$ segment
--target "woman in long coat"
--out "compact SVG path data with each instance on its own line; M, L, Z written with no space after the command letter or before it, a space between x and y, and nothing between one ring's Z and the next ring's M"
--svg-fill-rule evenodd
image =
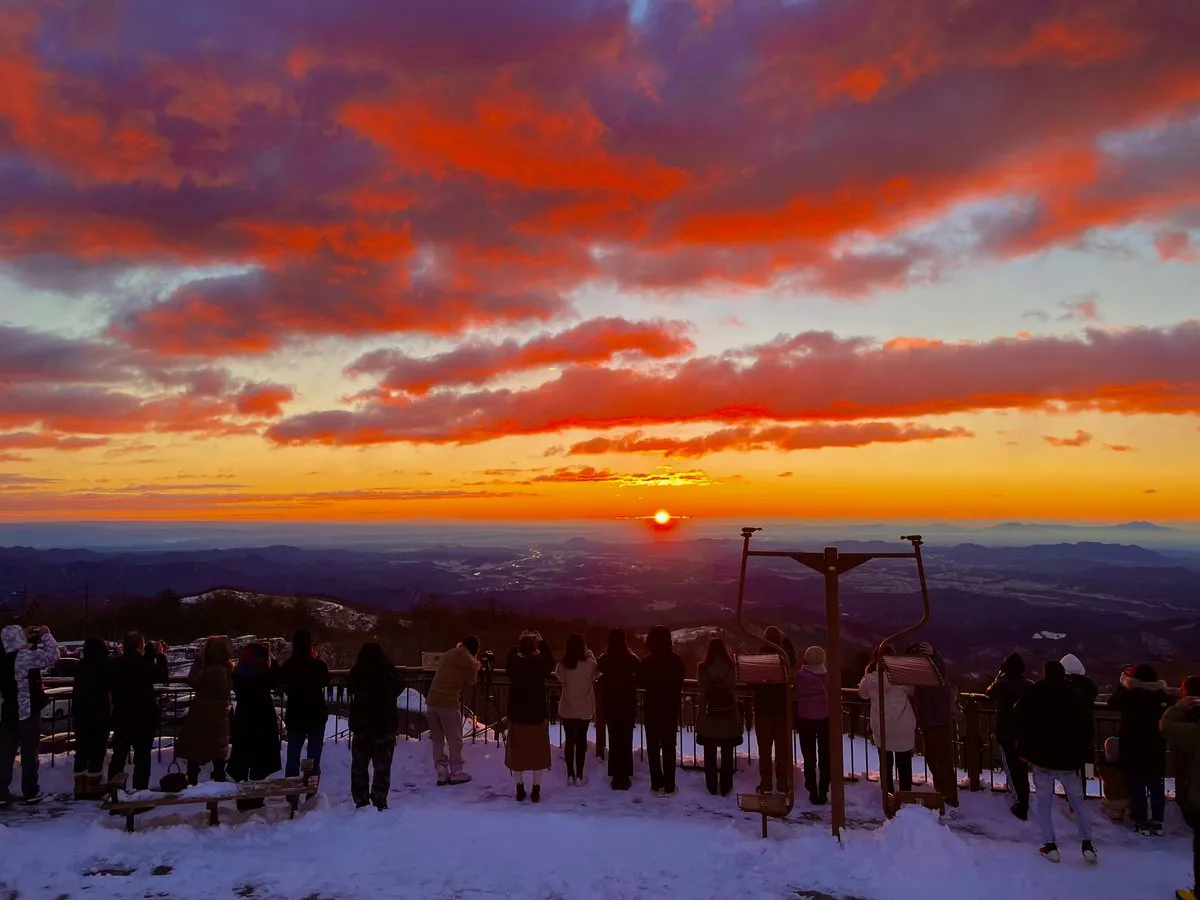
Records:
M232 687L232 648L228 638L223 636L211 636L206 639L199 650L188 675L188 682L195 692L176 741L175 755L187 760L188 781L193 785L197 783L202 765L212 763L212 781L224 781L226 777L226 763L229 756L230 732L230 702Z
M229 776L235 781L261 780L282 769L280 723L272 692L277 683L278 668L273 666L269 650L265 645L256 643L246 647L233 673L233 686L236 702L232 726L232 750L228 768ZM250 809L264 806L264 800L238 801L238 809Z
M520 802L526 798L524 772L532 771L532 786L529 796L534 804L540 801L541 773L551 767L551 754L546 696L546 680L554 672L555 660L548 644L537 632L527 631L520 635L518 646L510 650L505 665L510 681L508 708L509 730L506 749L506 764L516 779L516 799Z
M732 789L736 747L743 743L743 722L740 707L736 695L736 675L734 661L722 639L715 637L710 640L705 658L698 667L699 705L696 729L697 740L704 749L704 770L707 789L713 795L727 796Z

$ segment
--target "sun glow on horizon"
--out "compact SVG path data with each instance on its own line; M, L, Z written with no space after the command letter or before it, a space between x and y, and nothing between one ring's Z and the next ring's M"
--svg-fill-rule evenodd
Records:
M655 523L660 526L664 526L669 524L672 518L670 514L665 510L658 510L653 517Z

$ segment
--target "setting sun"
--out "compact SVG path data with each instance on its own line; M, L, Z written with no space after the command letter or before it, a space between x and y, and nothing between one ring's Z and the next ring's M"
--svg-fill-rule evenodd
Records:
M653 517L655 523L661 526L667 525L671 520L671 516L666 510L658 510Z

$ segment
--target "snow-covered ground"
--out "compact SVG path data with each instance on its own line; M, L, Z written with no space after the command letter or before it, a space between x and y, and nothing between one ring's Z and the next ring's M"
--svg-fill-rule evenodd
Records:
M827 809L813 809L802 799L788 822L771 822L769 839L759 839L758 819L738 812L734 798L711 798L696 770L679 773L680 795L667 801L650 796L645 763L639 759L633 791L612 792L601 763L589 754L589 785L568 789L560 753L546 776L542 804L516 804L501 747L467 743L466 756L473 783L441 788L435 786L428 742L401 740L396 749L389 811L354 810L348 791L349 754L345 741L326 744L321 794L295 821L287 821L285 803L271 800L265 812L243 813L222 809L222 826L209 829L203 806L166 809L139 817L137 834L125 834L122 820L99 813L92 804L49 804L36 810L0 812L0 898L211 898L236 896L265 900L357 900L369 898L631 898L635 897L742 898L860 898L864 900L1014 900L1126 900L1172 896L1175 888L1190 884L1190 835L1172 808L1166 838L1141 838L1100 819L1099 804L1091 803L1101 864L1087 869L1078 854L1073 824L1056 815L1065 861L1057 867L1038 859L1036 826L1011 818L1004 794L963 793L961 816L946 827L925 810L909 809L881 828L877 783L848 784L850 826L840 846L829 834ZM42 770L46 791L69 791L71 772L62 758ZM735 789L752 791L756 773L741 759ZM155 766L154 783L165 769L169 752Z

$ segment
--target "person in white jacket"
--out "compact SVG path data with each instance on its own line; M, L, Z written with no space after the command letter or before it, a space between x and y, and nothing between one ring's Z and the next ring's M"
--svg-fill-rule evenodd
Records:
M564 658L556 666L555 673L562 686L559 704L559 712L565 735L564 750L569 786L579 786L586 783L585 768L589 724L595 713L595 695L594 686L597 674L597 662L592 652L586 648L583 636L577 633L571 635L567 642Z
M883 705L886 713L886 746L880 746L880 706L879 679L875 661L868 666L859 686L859 695L870 702L870 721L873 738L880 752L881 760L881 775L889 793L894 791L894 771L898 771L900 791L912 790L912 768L916 731L916 717L912 702L912 687L893 685L885 673Z
M20 625L9 625L0 630L0 643L4 651L0 659L0 807L13 801L10 790L16 756L19 748L22 762L22 794L24 803L33 804L42 800L39 784L40 713L46 700L41 681L41 670L53 665L59 658L58 645L45 625L29 636Z

